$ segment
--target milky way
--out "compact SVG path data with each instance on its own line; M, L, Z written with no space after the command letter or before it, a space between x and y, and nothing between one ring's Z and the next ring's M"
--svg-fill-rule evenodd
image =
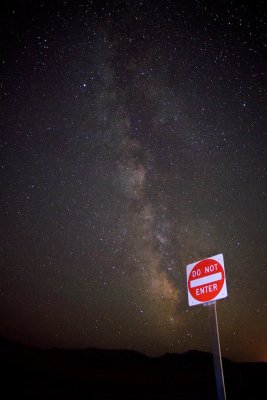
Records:
M1 246L0 299L1 335L27 343L45 347L94 347L135 349L153 355L192 349L211 350L207 308L202 306L188 307L185 265L220 253L224 255L228 291L228 297L217 302L223 356L239 360L266 360L267 314L266 291L267 182L266 155L266 18L262 2L256 1L250 6L233 2L166 1L157 3L146 1L79 2L75 5L64 2L31 2L26 6L19 1L1 8L1 144Z

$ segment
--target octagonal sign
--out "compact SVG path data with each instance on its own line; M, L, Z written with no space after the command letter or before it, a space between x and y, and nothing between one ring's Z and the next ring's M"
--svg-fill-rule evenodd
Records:
M209 302L227 297L227 290L225 276L224 261L222 253L217 255L188 265L186 268L187 272L187 276L188 298L189 306L192 306Z

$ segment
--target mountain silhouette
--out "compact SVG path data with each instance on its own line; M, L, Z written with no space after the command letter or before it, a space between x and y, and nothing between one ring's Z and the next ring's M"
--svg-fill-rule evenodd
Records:
M157 358L153 358L132 350L119 350L90 348L86 349L53 349L45 350L12 341L5 338L0 338L0 347L2 392L6 393L5 399L24 397L30 399L119 399L187 399L208 400L217 398L212 354L195 350L180 354L169 353ZM256 399L260 392L265 393L265 380L267 376L267 363L238 363L223 358L223 362L227 400L248 399Z

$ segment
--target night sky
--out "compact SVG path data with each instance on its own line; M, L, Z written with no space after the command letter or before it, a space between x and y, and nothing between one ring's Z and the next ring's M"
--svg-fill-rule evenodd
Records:
M1 183L0 200L0 336L42 347L134 349L155 357L167 352L183 352L192 349L211 351L208 308L201 305L189 307L187 298L186 265L220 253L224 255L228 297L217 302L222 355L236 361L267 361L267 162L266 63L267 59L266 18L262 1L247 2L237 1L43 1L16 1L1 5L0 30L1 49L0 162Z

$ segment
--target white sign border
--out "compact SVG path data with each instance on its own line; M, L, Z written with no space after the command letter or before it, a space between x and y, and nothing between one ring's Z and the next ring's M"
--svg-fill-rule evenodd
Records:
M196 305L209 303L211 301L215 301L224 298L228 296L227 289L225 271L223 254L217 254L217 255L209 257L206 258L190 264L186 266L187 278L187 284L188 300L189 306L194 306ZM191 272L195 265L202 261L206 260L207 259L213 259L221 264L222 267L224 271L224 282L223 286L221 290L216 297L211 300L207 301L198 301L194 298L191 295L188 288L188 284L189 276Z

